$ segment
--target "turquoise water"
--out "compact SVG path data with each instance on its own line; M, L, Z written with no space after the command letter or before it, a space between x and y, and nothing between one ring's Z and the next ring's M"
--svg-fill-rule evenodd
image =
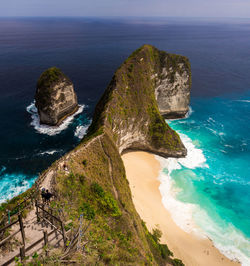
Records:
M249 213L249 165L250 157L249 153L250 71L250 19L210 20L167 18L129 18L125 19L77 18L0 18L0 174L0 203L17 195L33 184L39 173L79 143L89 125L94 108L117 68L134 50L146 43L151 44L162 50L187 56L190 60L192 71L191 105L193 112L189 118L170 122L171 126L180 132L183 140L188 149L188 156L184 159L175 159L161 160L164 169L160 178L164 204L171 212L176 222L186 230L208 235L222 251L232 258L236 257L249 265L249 240L250 234ZM72 79L81 107L81 112L67 121L59 128L50 128L39 125L33 102L37 80L45 68L56 66Z
M246 265L250 265L250 188L250 152L249 148L250 140L250 126L249 122L250 106L250 93L238 96L232 95L226 98L192 98L192 111L188 118L177 120L167 121L171 127L179 132L184 143L188 150L188 156L184 159L175 159L161 160L163 171L160 177L162 183L160 189L163 196L164 205L170 210L177 224L187 231L191 231L208 236L223 253L231 258L236 258Z

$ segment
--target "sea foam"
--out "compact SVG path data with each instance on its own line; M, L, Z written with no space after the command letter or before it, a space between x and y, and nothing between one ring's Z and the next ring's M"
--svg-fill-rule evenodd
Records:
M222 228L207 214L208 213L197 204L193 204L180 201L177 196L181 190L175 183L171 176L176 170L186 169L205 168L209 167L206 163L206 159L203 153L203 151L195 146L190 138L184 134L178 132L182 141L187 149L187 156L184 158L170 158L166 159L159 156L155 156L160 163L162 170L158 178L161 184L160 184L159 188L162 198L163 205L170 213L174 221L180 228L186 232L195 234L199 238L208 238L213 241L214 245L226 256L230 259L240 261L243 266L250 265L250 241L244 237L244 235L231 224L225 224ZM194 171L190 178L196 179L203 178L195 176Z
M171 174L174 170L181 169L183 166L187 168L193 169L197 167L209 167L205 164L206 160L201 149L196 148L192 142L190 138L183 134L179 134L182 141L187 149L187 156L184 158L170 158L166 159L156 155L156 158L160 163L163 170L160 174L159 179L161 184L159 188L162 196L162 200L163 204L167 210L171 213L173 219L177 225L185 231L189 233L194 233L198 236L203 238L205 236L202 232L195 224L193 220L192 215L196 206L195 204L184 203L176 199L176 195L178 194L179 190L174 184L174 182L171 178Z
M54 155L52 154L63 152L63 150L59 149L57 150L52 150L42 151L36 154L37 156L50 155Z
M74 134L74 136L80 139L82 139L84 135L85 135L88 128L88 126L84 126L80 125L76 127Z
M79 109L72 115L66 118L59 126L55 126L41 125L37 109L35 105L35 101L33 101L26 109L29 114L30 112L32 120L30 124L34 127L36 131L42 134L46 134L50 136L56 135L60 133L68 127L72 122L75 116L81 113L82 113L83 109L84 109L85 105L79 105Z
M189 118L192 114L194 111L190 105L189 108L189 109L186 115L185 114L185 118Z
M35 179L35 177L29 178L29 180L27 180L27 176L24 175L20 173L11 173L13 174L7 173L5 173L1 175L1 179L0 196L0 204L4 202L9 199L11 199L16 196L27 190L27 189L31 187Z
M240 102L250 103L250 100L234 100Z

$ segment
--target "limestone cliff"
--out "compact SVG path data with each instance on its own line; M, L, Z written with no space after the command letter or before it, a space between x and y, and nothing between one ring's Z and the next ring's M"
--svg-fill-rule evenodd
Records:
M40 119L40 123L54 126L59 124L68 116L74 113L78 108L77 97L74 91L73 85L69 78L62 73L58 68L52 67L43 72L39 79L37 83L37 88L35 96L36 105Z
M173 117L179 117L185 115L188 109L191 82L190 65L187 58L183 56L168 54L149 45L144 45L133 53L120 67L116 72L103 96L97 105L90 131L96 130L99 127L103 126L106 131L112 134L115 143L119 150L120 154L129 150L142 150L150 152L166 157L180 157L186 155L186 150L181 141L177 133L172 130L165 122L161 114Z
M187 113L189 109L190 98L191 80L191 75L190 64L187 58L183 56L171 54L168 54L164 52L159 52L161 59L160 58L161 64L159 70L156 72L155 77L156 84L155 85L155 95L158 105L160 113L166 118L180 118L184 117Z
M117 70L99 102L96 106L92 122L87 134L77 147L54 163L42 176L50 177L55 198L51 205L56 207L65 221L72 220L70 227L76 232L79 227L79 216L83 214L85 221L90 219L91 223L81 240L86 243L82 252L71 253L66 259L75 260L80 265L177 265L184 266L179 260L173 259L171 251L159 242L159 232L155 231L150 233L136 211L134 206L123 163L120 154L130 150L143 150L167 157L171 156L178 157L186 155L186 150L177 133L168 126L162 116L165 111L176 115L183 114L189 99L190 79L190 69L188 61L185 57L167 54L149 45L144 45L133 53ZM60 255L52 254L48 259L53 264L55 260L60 261ZM63 77L59 83L70 84ZM9 210L10 203L18 201L21 196L6 205ZM175 101L183 104L173 105ZM41 83L38 87L45 88ZM36 194L35 185L32 189ZM168 103L170 107L166 107Z
M149 233L145 225L140 219L134 207L123 163L120 155L130 150L142 150L154 153L166 157L180 157L186 155L186 150L177 133L167 125L159 110L158 106L161 99L159 95L159 85L165 83L162 92L169 97L167 103L173 101L170 96L174 95L187 104L189 100L189 92L185 94L186 86L190 89L190 67L188 61L185 57L167 54L149 45L144 45L133 53L117 70L100 100L96 106L92 122L87 134L79 145L56 164L55 173L55 193L57 197L56 205L63 206L67 210L66 219L74 219L77 228L77 219L81 213L86 217L95 217L91 229L91 237L87 238L94 243L95 248L89 248L90 252L83 258L86 265L98 261L102 264L115 265L184 265L178 260L171 258L171 254L166 245L161 245L156 235ZM183 105L175 106L174 113L183 112ZM67 165L67 172L64 171L63 165ZM173 91L175 87L178 81L177 91ZM166 73L172 74L166 79ZM169 107L172 113L173 107Z

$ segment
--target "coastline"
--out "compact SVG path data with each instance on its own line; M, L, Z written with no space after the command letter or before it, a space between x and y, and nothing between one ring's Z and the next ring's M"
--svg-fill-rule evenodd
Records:
M157 226L162 232L161 242L167 244L169 248L173 253L175 257L181 259L185 265L200 266L205 266L214 265L212 266L240 265L239 262L232 261L220 253L218 249L214 247L213 242L208 239L201 239L194 235L185 232L177 226L171 217L171 214L164 208L159 188L160 183L157 178L161 169L160 164L155 158L153 154L142 152L129 152L121 156L125 167L127 177L132 194L132 199L136 209L141 218L146 224L150 231Z

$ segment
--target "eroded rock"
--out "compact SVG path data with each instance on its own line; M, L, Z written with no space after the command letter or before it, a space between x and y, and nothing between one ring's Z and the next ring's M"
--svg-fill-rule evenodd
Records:
M63 74L61 70L55 67L52 67L43 72L39 79L37 83L37 88L35 96L36 105L40 119L40 123L49 125L54 126L59 124L66 118L71 115L78 110L77 96L74 90L73 85L71 81L67 76Z
M160 113L166 118L181 118L185 116L189 110L190 97L191 81L191 75L190 64L187 58L183 56L171 54L161 53L161 66L158 73L155 78L156 80L155 95Z
M186 156L187 152L178 134L168 126L163 117L163 116L177 118L184 116L188 112L190 95L191 77L190 65L187 58L183 56L171 54L161 51L150 45L144 45L133 53L118 69L115 73L108 87L96 107L92 124L89 130L91 132L95 132L99 130L103 130L112 136L120 154L132 150L138 150L147 151L165 157L182 157Z

